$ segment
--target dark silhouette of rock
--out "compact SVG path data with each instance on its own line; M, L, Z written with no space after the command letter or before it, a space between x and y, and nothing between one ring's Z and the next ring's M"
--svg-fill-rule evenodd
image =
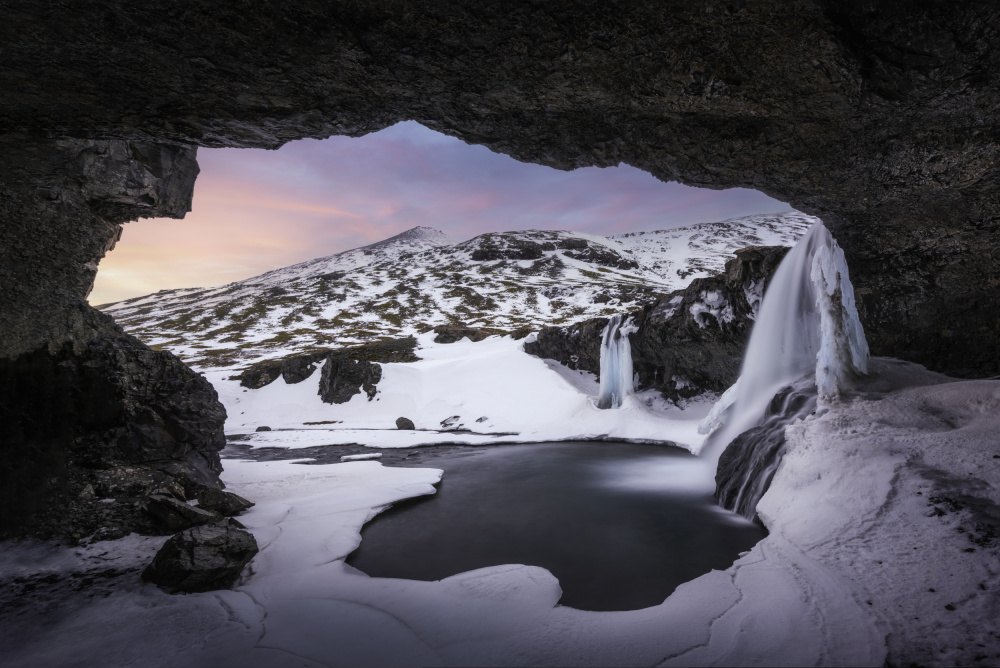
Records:
M412 420L405 417L398 417L395 422L397 429L404 430L415 430L415 426Z
M324 350L307 353L296 353L277 360L266 360L255 364L244 370L239 376L241 386L251 389L258 389L267 385L280 377L288 384L298 383L310 377L318 364L323 363L331 353L343 354L353 360L371 362L412 362L420 360L415 354L416 340L412 337L373 342L335 350Z
M667 399L676 400L709 391L722 392L738 378L743 356L759 303L770 278L788 249L783 247L752 247L735 252L736 257L727 262L725 273L714 277L696 279L686 288L662 297L632 316L639 329L629 336L638 389L657 388ZM525 343L525 351L540 357L557 360L569 367L599 374L601 337L607 318L596 318L566 327L545 328L539 332L535 342Z
M210 523L221 519L220 513L196 506L190 505L173 497L160 494L152 494L146 499L145 510L154 520L157 526L167 533L173 533L185 529Z
M252 502L234 493L203 486L197 491L196 496L199 508L229 517L237 515L253 506Z
M255 432L267 432L272 430L271 427L264 425L263 425L256 427Z
M142 578L157 585L170 593L192 593L231 588L235 584L244 568L259 551L255 538L247 531L237 527L232 520L223 523L211 524L187 529L171 537L156 554L152 562L142 573Z
M465 324L448 324L435 326L432 330L437 334L433 341L437 343L453 343L468 337L472 342L478 342L490 336L505 333L501 331L487 328L479 328L463 325Z
M352 359L347 353L339 352L329 353L322 370L318 392L322 400L327 403L346 403L354 396L364 390L370 402L374 397L376 392L376 385L381 378L381 367L376 363Z

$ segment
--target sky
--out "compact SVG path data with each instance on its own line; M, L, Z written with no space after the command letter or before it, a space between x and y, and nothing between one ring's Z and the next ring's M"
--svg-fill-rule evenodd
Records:
M790 211L791 207L759 192L745 189L709 190L660 181L633 167L585 168L567 172L515 160L427 129L414 122L406 122L360 138L339 137L294 141L275 151L251 149L198 149L201 172L195 186L192 210L183 220L146 219L126 224L118 246L102 260L90 303L97 305L173 288L217 286L248 278L270 270L372 243L420 225L439 229L458 242L486 232L532 229L571 230L603 235L670 228L754 214Z

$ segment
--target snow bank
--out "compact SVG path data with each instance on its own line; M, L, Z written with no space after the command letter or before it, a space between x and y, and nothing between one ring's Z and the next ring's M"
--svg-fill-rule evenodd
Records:
M724 572L713 571L678 588L662 605L631 612L585 612L558 605L559 584L546 570L528 565L495 566L432 582L371 578L345 565L342 559L358 544L361 525L395 500L431 493L441 473L431 469L393 469L372 461L308 466L286 461L257 463L227 460L224 478L231 490L258 502L241 518L263 547L245 581L233 591L172 597L138 581L138 569L124 570L105 599L98 584L68 589L48 600L36 590L23 595L20 608L0 607L0 643L6 665L147 666L618 665L964 665L996 662L1000 645L994 621L1000 617L1000 555L989 525L1000 514L1000 381L953 381L911 364L873 358L870 378L857 394L788 429L788 453L758 509L771 534ZM0 550L0 577L6 588L13 580L79 569L92 576L100 566L99 552L147 555L159 539L130 539L77 549L4 543Z
M697 423L709 408L709 402L693 402L682 411L661 399L654 391L626 397L620 409L604 410L597 408L598 383L592 374L573 371L524 353L523 342L506 337L491 337L475 344L466 339L452 344L435 344L431 333L419 337L419 363L382 364L382 376L375 399L371 401L362 392L344 404L324 404L317 394L318 372L301 383L290 385L279 379L259 390L247 390L221 372L205 374L217 389L228 414L226 433L248 435L250 445L257 447L308 447L317 445L354 443L381 448L409 447L426 444L449 443L474 444L600 439L625 440L641 442L672 442L696 453L705 438L697 433ZM394 422L401 416L412 419L418 430L397 430ZM271 432L254 433L261 424L272 428Z

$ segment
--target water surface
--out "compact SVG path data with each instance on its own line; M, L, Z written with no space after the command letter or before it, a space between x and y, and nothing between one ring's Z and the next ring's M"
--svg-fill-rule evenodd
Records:
M677 448L619 443L570 442L447 449L432 457L421 457L420 465L445 470L437 495L404 502L378 516L363 529L361 545L346 561L371 576L433 581L478 568L506 564L524 564L548 568L559 580L563 591L562 604L586 610L626 610L658 605L680 584L715 569L725 569L742 553L764 537L764 531L746 520L718 508L712 496L711 477L700 460Z

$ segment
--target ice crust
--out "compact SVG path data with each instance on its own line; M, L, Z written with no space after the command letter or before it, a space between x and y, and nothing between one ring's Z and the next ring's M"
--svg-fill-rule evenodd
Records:
M875 358L863 386L819 414L788 428L788 452L758 510L770 534L726 571L713 571L678 588L662 605L632 612L594 613L558 606L559 584L546 570L528 565L493 566L431 583L371 578L345 565L342 559L359 543L361 526L396 500L433 493L438 470L389 468L373 461L308 466L293 462L225 461L227 489L257 501L240 519L255 535L263 549L235 590L173 597L138 581L139 566L163 540L130 538L78 548L12 543L0 545L0 576L6 588L16 577L92 574L110 564L124 569L110 595L88 597L95 588L67 589L49 600L40 586L16 614L0 607L0 641L6 666L186 666L579 665L583 666L726 665L969 665L977 654L994 657L1000 649L993 621L1000 618L998 551L996 544L971 542L977 519L1000 505L1000 466L997 455L1000 429L1000 381L954 381L912 364Z

